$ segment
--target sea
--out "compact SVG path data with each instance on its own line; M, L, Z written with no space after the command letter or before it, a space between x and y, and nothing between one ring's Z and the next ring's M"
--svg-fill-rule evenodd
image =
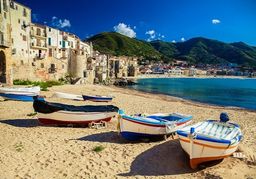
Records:
M136 90L143 91L151 93L163 94L181 98L198 102L221 106L230 107L236 107L248 109L252 110L256 110L256 79L234 78L147 78L143 79L136 79L137 84L129 87Z

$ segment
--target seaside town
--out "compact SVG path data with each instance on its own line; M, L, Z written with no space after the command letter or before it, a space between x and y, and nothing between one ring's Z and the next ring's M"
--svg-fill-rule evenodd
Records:
M84 83L91 84L95 82L105 82L110 79L116 78L135 77L140 74L165 74L168 76L173 75L196 76L217 75L253 77L256 73L251 69L245 69L235 64L228 64L224 66L203 65L191 66L185 61L177 59L173 59L171 64L166 64L159 62L151 62L147 61L143 63L138 62L139 57L118 56L112 56L94 51L92 43L85 42L74 34L44 25L31 22L32 9L14 1L4 0L0 12L1 16L0 43L0 81L11 85L14 79L37 81L52 80L57 80L63 78L68 75L74 77L74 83L79 84Z
M76 84L86 83L91 84L96 81L102 82L109 78L117 78L131 76L136 76L138 72L137 58L129 57L111 57L93 50L93 46L83 41L74 34L57 29L44 25L31 22L31 9L14 1L5 0L0 12L1 16L0 43L0 68L1 66L0 81L3 83L12 84L13 80L19 79L35 81L40 80L56 80L63 78L67 75L70 75L75 78L74 80Z
M68 30L51 25L41 24L32 20L32 9L16 1L10 0L0 0L0 178L15 178L19 179L28 178L91 178L95 179L100 178L137 178L154 178L164 179L175 178L179 179L188 178L211 179L256 179L256 151L255 142L256 130L255 81L256 74L255 67L228 62L220 65L212 64L190 64L183 59L175 58L155 61L139 56L112 55L108 53L101 53L92 42L84 40ZM151 29L144 34L153 37L165 38ZM130 33L137 28L120 23L122 27L128 28ZM144 45L145 52L153 52L146 48L149 44ZM103 9L112 8L111 0L108 6ZM212 24L221 23L215 18ZM137 44L148 43L137 40ZM61 2L58 6L63 6L67 4ZM40 3L31 1L26 4ZM85 1L89 8L89 3L96 3ZM159 56L160 52L152 51Z

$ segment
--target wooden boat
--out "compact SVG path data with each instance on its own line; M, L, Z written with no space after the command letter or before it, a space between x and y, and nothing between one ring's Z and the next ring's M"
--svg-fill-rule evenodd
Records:
M188 115L178 114L175 113L171 114L161 114L161 113L149 115L127 115L121 110L119 110L119 118L118 116L119 121L118 128L120 132L121 136L128 140L154 139L164 139L164 137L171 134L172 133L176 132L176 130L189 124L192 120L192 116Z
M90 123L95 122L110 121L113 116L115 116L118 109L116 106L110 105L94 106L90 105L84 106L78 106L68 105L57 103L52 103L44 101L34 100L34 101L33 105L34 109L38 114L37 116L40 123L44 125L82 125L82 126L87 125Z
M214 120L208 120L194 124L195 125L188 126L182 129L177 131L181 145L185 152L189 155L190 159L190 165L193 170L201 163L215 160L222 159L231 155L238 149L238 145L242 138L242 134L240 129L238 125L234 123L227 122L228 118L227 114L223 113L222 112L220 121Z
M53 96L55 97L67 99L74 100L83 101L83 99L82 95L72 94L59 92L55 92Z
M40 87L21 88L11 88L1 87L0 90L0 96L6 99L16 100L23 101L33 101L33 97L38 95L40 91ZM40 97L40 100L43 100L43 97Z
M108 96L104 96L96 95L95 96L91 95L82 95L83 99L86 100L97 102L108 102L112 101L113 97Z

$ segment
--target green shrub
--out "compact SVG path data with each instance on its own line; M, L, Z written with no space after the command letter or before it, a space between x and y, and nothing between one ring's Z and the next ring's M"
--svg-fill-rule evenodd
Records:
M103 151L105 147L101 145L99 146L97 146L93 148L93 151L98 152L99 152Z
M17 79L13 81L13 84L16 85L25 85L40 86L41 90L44 91L48 91L48 89L46 88L50 87L64 84L63 82L59 81L54 81L54 80L42 82L41 81L37 81L23 80L22 80Z

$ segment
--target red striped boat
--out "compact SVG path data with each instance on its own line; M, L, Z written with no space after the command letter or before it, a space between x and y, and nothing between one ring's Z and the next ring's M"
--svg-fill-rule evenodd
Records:
M110 121L113 116L115 116L118 109L116 106L110 105L94 106L90 105L84 106L78 106L68 105L57 103L51 103L44 101L34 100L34 102L33 106L35 110L37 113L38 120L41 124L46 125L80 125L85 126L93 122L101 122L106 121L106 122Z

